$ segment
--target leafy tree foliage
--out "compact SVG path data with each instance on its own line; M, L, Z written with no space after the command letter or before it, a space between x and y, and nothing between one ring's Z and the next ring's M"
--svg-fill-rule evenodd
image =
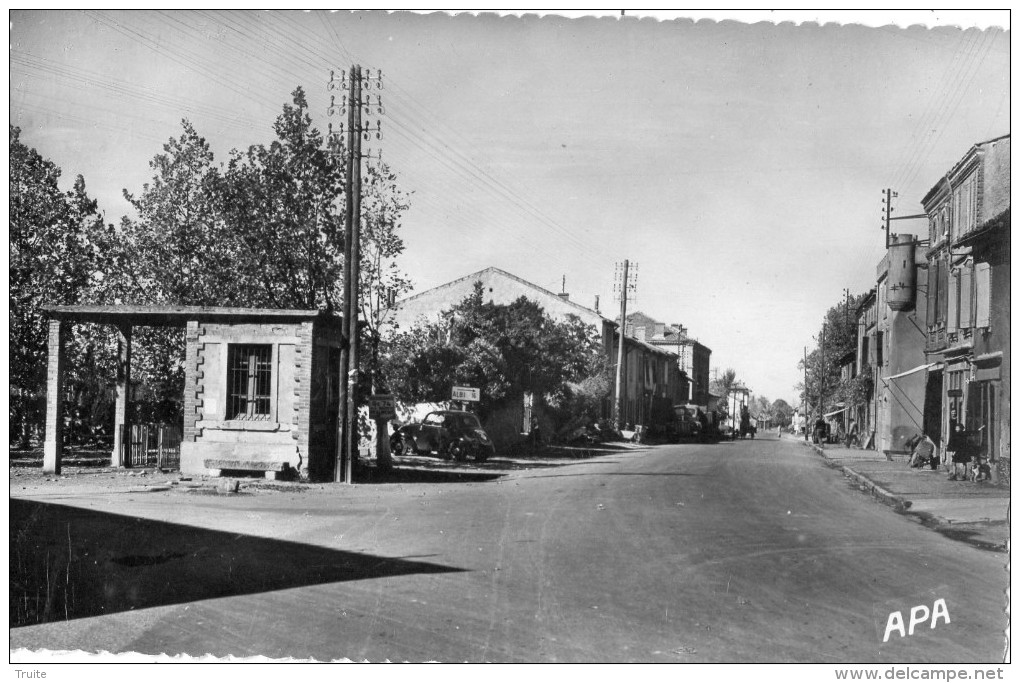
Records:
M785 426L789 424L795 409L788 404L784 399L776 399L770 406L770 414L774 423Z
M208 303L233 282L219 248L224 232L215 203L215 192L221 182L208 143L198 135L189 122L183 121L184 132L179 138L170 140L149 164L155 175L138 196L123 192L137 214L138 219L122 218L122 228L138 257L132 264L133 298L148 304L173 303L184 305L200 305Z
M137 212L137 219L124 219L123 229L139 256L133 273L134 301L149 303L341 310L345 243L344 188L347 181L342 156L325 148L323 136L312 124L304 91L298 87L274 123L276 138L269 144L254 144L244 151L233 150L226 165L217 165L208 142L185 120L180 138L170 140L150 164L155 176L137 196L124 191ZM398 189L395 175L384 165L370 168L363 184L361 258L362 303L370 307L369 330L378 329L378 321L391 299L411 287L395 262L404 247L397 231L408 200ZM136 365L148 384L179 394L183 384L183 337L178 331L152 331L146 347L165 350L160 356L146 355ZM362 355L363 369L371 365L372 356Z
M61 169L21 142L19 127L9 127L9 381L12 391L11 434L27 438L26 426L42 419L40 401L46 387L48 329L42 306L99 303L113 298L119 290L118 278L124 267L125 255L113 226L106 225L95 201L87 195L84 179L78 175L70 191L62 192L58 185ZM84 326L69 340L68 355L71 360L67 382L68 393L90 412L101 411L102 397L106 394L105 371L112 368L113 357L109 333Z
M230 153L228 163L217 165L209 143L185 120L179 137L169 140L149 164L154 176L138 193L124 192L136 215L122 218L119 229L105 225L80 176L71 191L63 194L57 185L61 170L21 143L19 129L10 128L10 270L11 384L17 393L40 397L45 390L46 331L41 304L114 303L247 306L339 310L342 303L342 269L344 265L344 166L312 125L304 92L299 87L274 123L275 140ZM396 232L408 199L398 190L395 176L384 164L369 169L363 191L362 286L374 330L390 302L411 287L395 263L404 246ZM183 332L177 329L136 329L131 375L143 383L147 396L170 413L179 413L183 384ZM69 346L69 392L77 396L84 381L93 381L95 390L108 395L116 349L111 329L77 325Z
M404 251L404 244L398 233L400 216L408 207L408 197L397 187L395 175L385 166L370 165L363 184L366 201L361 205L365 216L362 228L359 306L369 344L368 353L359 356L359 364L366 370L367 390L373 394L389 392L384 374L381 369L380 351L383 326L391 321L397 299L412 289L412 283L398 266L397 259ZM386 420L379 418L376 422L376 445L377 467L387 469L391 466Z
M718 401L717 410L725 417L729 416L730 405L730 396L739 383L734 369L728 368L720 375L710 382L710 393L720 397Z
M409 402L437 402L449 400L451 388L457 384L481 388L480 414L483 418L498 406L518 399L523 392L530 392L554 406L562 406L578 391L577 387L603 372L604 360L596 330L573 317L562 322L550 318L539 305L523 297L508 305L484 302L481 284L476 282L474 292L443 315L443 322L424 323L408 331L398 333L388 340L383 366L390 388L401 400Z
M336 200L343 195L343 166L324 149L322 136L312 125L303 91L299 87L273 126L278 138L269 145L253 145L244 153L234 150L224 171L217 168L208 142L185 120L181 137L169 141L149 165L156 174L137 197L125 191L139 218L124 220L124 229L138 252L146 257L137 262L138 297L148 303L164 302L188 305L225 305L284 308L339 308L343 260L343 206Z
M807 356L807 402L809 414L824 411L835 402L846 399L846 391L841 387L840 366L840 358L857 348L857 326L856 309L866 295L851 296L848 303L844 300L829 308L825 316L823 325L815 339L818 344ZM797 365L803 372L804 360ZM801 400L804 396L804 387L801 383ZM824 352L821 344L824 337Z

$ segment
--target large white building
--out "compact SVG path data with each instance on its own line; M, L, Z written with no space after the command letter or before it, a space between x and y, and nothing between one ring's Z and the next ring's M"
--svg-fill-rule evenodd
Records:
M442 319L442 315L474 292L476 283L480 283L486 302L507 305L523 297L538 304L552 318L562 320L571 315L594 327L601 336L603 349L613 365L618 361L618 324L602 315L596 308L589 308L571 300L567 293L555 293L498 268L490 267L398 301L392 320L397 329L406 330L422 322L436 322ZM649 425L654 404L682 402L689 391L677 368L676 353L626 335L625 339L620 423ZM604 418L610 418L612 404L610 400L604 407ZM522 423L528 419L527 406L519 418Z

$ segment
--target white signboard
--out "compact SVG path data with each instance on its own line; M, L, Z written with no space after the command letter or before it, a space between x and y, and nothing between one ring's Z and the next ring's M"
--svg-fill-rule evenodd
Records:
M452 400L463 401L480 401L480 391L478 388L466 387L453 387L452 392Z
M395 403L392 395L384 394L370 395L369 403L370 417L377 419L391 419L395 417Z

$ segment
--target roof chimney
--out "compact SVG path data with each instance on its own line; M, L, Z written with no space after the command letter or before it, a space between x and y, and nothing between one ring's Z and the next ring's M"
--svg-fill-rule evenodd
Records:
M557 296L566 301L569 301L569 295L565 289L565 275L563 275L562 280L561 287L561 291Z
M599 295L595 295L594 308L594 309L596 313L600 313L599 306L600 302L600 298Z
M656 322L654 325L654 333L653 338L661 338L665 336L665 323Z

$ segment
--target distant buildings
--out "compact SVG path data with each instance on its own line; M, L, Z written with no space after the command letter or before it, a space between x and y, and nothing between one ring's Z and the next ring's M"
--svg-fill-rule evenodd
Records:
M711 349L689 336L687 328L675 323L668 326L640 312L627 315L627 335L671 352L679 357L679 365L690 382L690 393L685 397L689 402L698 405L707 406L710 400L709 381Z
M671 334L656 335L650 325L640 332L630 323L623 337L624 348L620 419L621 424L651 426L672 418L673 405L691 402L707 405L709 349L682 334L679 343L676 338L677 326L669 327ZM618 322L604 317L596 307L589 308L571 300L568 293L555 293L498 268L491 267L407 298L399 302L393 321L401 329L408 329L423 320L433 321L473 292L479 282L486 300L499 304L509 304L523 296L541 306L555 320L574 315L597 330L601 337L604 351L614 368L617 362L620 339ZM534 405L529 397L523 397L521 407L508 421L522 426L530 417ZM612 416L613 401L611 397L603 406L603 418L607 420ZM504 429L504 440L510 436L512 429Z

